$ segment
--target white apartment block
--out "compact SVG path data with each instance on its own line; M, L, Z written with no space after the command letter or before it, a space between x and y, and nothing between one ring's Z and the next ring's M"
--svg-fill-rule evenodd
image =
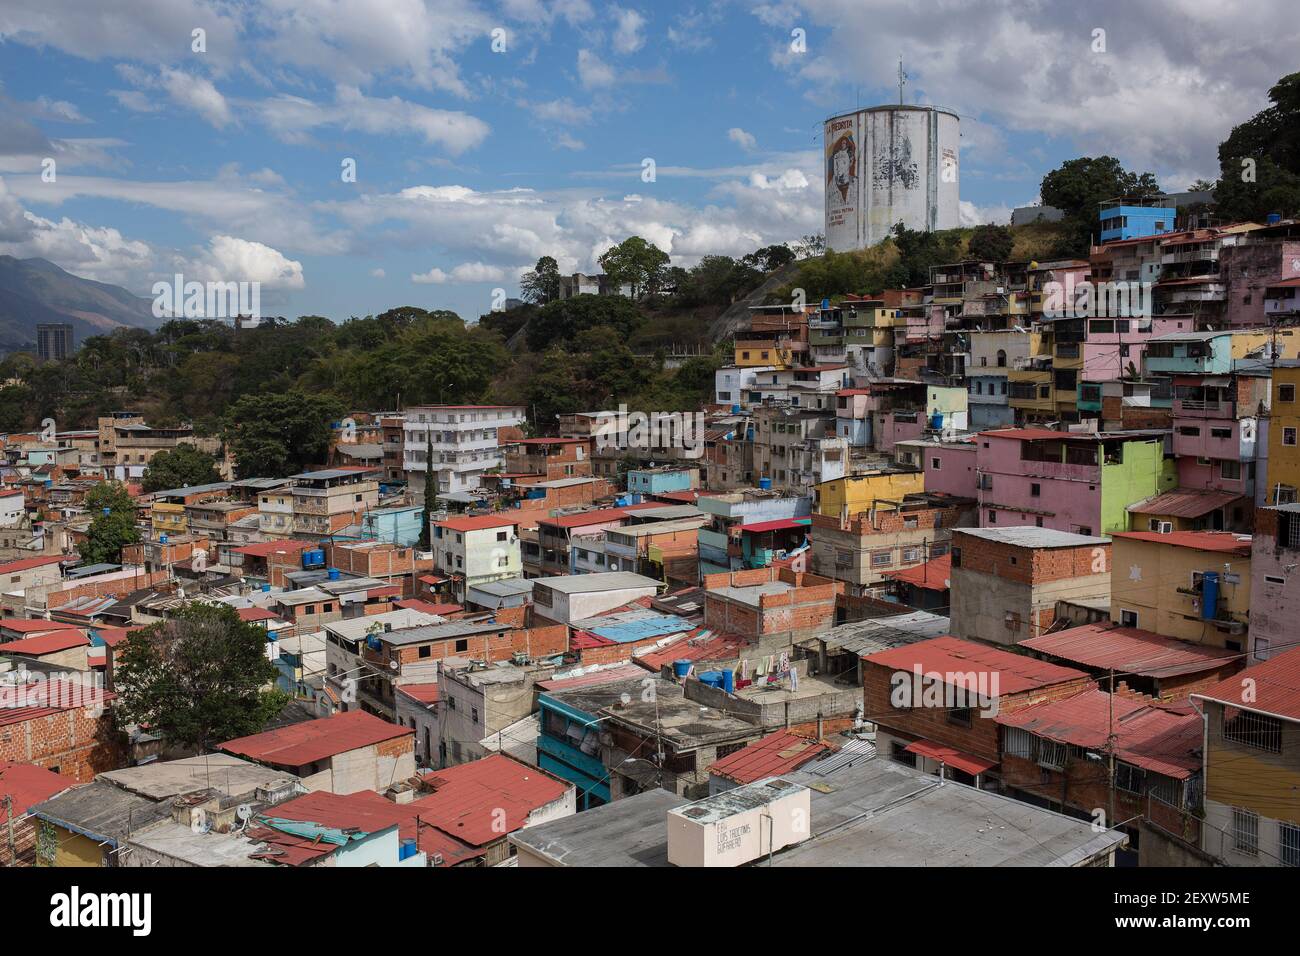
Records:
M423 493L426 474L431 471L436 478L438 494L471 491L479 488L483 473L501 468L504 462L497 435L500 429L519 426L525 419L523 406L466 406L432 405L410 407L405 411L403 463L410 489L418 495ZM432 435L432 463L426 461L427 441Z

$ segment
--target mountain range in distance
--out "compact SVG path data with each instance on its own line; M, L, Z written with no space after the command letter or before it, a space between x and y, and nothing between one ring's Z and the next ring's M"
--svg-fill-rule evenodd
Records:
M105 334L122 327L156 328L159 324L152 311L153 299L137 296L118 286L78 277L43 258L20 259L0 254L0 353L36 349L38 324L65 323L74 327L74 342L78 345L88 336Z

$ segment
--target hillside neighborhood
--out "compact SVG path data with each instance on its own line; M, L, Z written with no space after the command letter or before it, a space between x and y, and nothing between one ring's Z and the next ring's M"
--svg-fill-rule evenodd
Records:
M1278 0L1222 8L1197 0L937 4L789 2L637 5L630 0L277 0L27 4L0 5L0 866L18 932L175 943L332 945L345 919L372 935L428 917L504 910L498 890L564 868L621 869L616 906L585 907L578 926L621 944L667 878L699 879L714 923L801 904L807 876L778 889L779 870L857 869L825 887L904 926L1011 928L1044 940L1075 931L1285 929L1300 850L1300 92L1294 11Z

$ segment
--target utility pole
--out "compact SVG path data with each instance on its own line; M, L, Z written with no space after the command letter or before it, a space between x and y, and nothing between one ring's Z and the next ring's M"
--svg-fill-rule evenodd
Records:
M899 106L904 105L904 87L907 76L903 68L903 58L901 53L899 58L898 75L899 99Z
M1109 671L1108 729L1107 742L1109 770L1108 819L1107 824L1108 828L1113 827L1115 819L1116 781L1116 772L1114 738L1114 712L1115 674L1113 666Z
M13 815L13 800L11 795L5 795L3 799L6 808L7 828L7 832L9 852L9 866L17 866L16 843Z

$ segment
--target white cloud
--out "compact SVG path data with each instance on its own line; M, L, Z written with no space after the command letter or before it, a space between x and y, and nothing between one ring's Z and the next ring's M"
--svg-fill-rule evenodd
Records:
M378 135L417 134L427 143L440 146L454 156L481 144L491 131L488 124L465 112L430 108L395 97L382 98L366 96L357 87L342 85L336 89L334 104L324 104L289 94L281 94L253 104L264 125L280 138L293 142L312 129L331 126Z
M621 54L634 53L644 45L645 39L643 31L646 22L644 17L636 10L612 6L611 11L615 20L615 27L612 40L615 51Z
M503 282L516 279L524 267L507 267L490 265L480 262L467 262L455 266L449 273L435 267L422 274L412 274L411 281L417 284L473 283L496 282Z
M270 290L299 290L305 287L302 264L285 256L277 250L262 243L225 235L212 236L207 249L198 257L186 263L186 271L202 281L240 281L257 282Z
M742 150L749 151L754 151L757 147L757 142L755 137L750 133L739 127L734 127L728 130L728 136L729 140L737 144Z
M577 63L579 79L583 87L589 89L600 89L612 86L616 81L616 75L613 69L590 50L583 49L578 52Z
M370 270L369 275L373 278L382 279L386 277L386 271L382 268L375 268Z

